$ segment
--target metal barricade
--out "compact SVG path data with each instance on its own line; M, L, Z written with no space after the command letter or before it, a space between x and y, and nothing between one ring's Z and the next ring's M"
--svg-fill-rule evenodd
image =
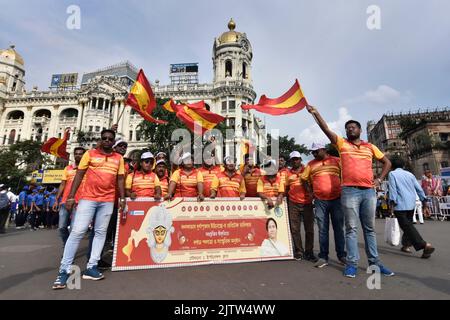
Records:
M445 196L441 197L428 197L429 201L428 202L430 210L431 216L436 220L438 220L443 221L449 218L450 218L450 196Z

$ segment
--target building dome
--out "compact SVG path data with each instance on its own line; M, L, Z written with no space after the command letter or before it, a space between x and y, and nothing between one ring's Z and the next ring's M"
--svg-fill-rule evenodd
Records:
M0 56L7 59L14 61L23 66L24 66L24 61L21 55L15 50L15 46L11 44L10 48L9 48L5 50L0 50Z
M232 18L228 24L229 31L226 32L221 35L218 40L220 44L233 43L237 43L239 40L242 34L233 30L236 28L236 25Z

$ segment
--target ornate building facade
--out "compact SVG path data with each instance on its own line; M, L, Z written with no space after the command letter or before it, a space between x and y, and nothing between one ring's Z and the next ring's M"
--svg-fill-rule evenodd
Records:
M71 128L72 134L68 144L70 153L79 143L80 139L86 147L93 147L102 129L111 127L120 117L118 132L129 144L129 154L146 147L148 143L141 138L138 128L143 119L129 107L125 108L126 95L137 74L138 69L128 62L105 68L84 75L80 86L70 90L60 90L40 91L36 87L29 91L25 91L25 61L12 45L7 50L0 50L0 147L30 139L43 142L52 137L62 137L66 128ZM152 86L156 96L160 98L171 98L189 103L204 100L209 110L226 117L227 125L235 130L235 139L227 142L225 153L230 154L232 146L237 146L235 156L240 159L240 142L251 132L257 133L252 139L261 147L266 145L265 124L251 112L242 110L241 104L253 103L256 96L252 83L252 65L253 51L246 34L235 31L236 24L231 20L228 26L229 30L214 40L213 49L213 83L202 84L194 83L161 85L157 80ZM124 107L123 116L119 117Z

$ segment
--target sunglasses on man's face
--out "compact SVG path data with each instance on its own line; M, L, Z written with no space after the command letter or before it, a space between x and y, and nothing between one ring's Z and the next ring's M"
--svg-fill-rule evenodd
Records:
M141 161L145 162L143 163L149 164L149 163L153 162L153 159L146 159Z
M102 141L112 141L110 142L114 141L114 138L110 137L112 138L108 137L101 137Z

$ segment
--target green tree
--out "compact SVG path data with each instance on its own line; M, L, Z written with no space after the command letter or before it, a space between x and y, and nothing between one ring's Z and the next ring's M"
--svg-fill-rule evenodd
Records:
M307 147L303 144L296 144L295 138L287 136L280 136L279 139L275 139L275 141L278 140L279 148L279 155L284 157L288 159L291 152L296 151L297 151L303 154L309 155L310 153ZM268 134L267 137L268 146L267 149L268 154L272 154L272 138L270 134Z
M19 142L6 148L0 150L0 179L1 183L4 183L11 187L14 191L26 184L26 177L30 175L34 171L42 168L43 166L51 163L49 156L42 154L40 150L41 146L40 142L27 140L25 141Z
M168 101L167 99L157 99L157 103L158 107L154 110L152 116L158 119L168 121L168 124L158 124L145 121L141 122L138 127L141 137L148 142L148 147L152 152L163 151L170 155L171 150L181 141L171 141L172 133L178 129L184 129L188 131L190 135L191 147L192 149L195 139L199 139L199 137L195 137L193 133L189 130L183 122L178 119L175 113L172 113L164 109L162 105ZM216 126L216 127L222 134L225 139L225 131L229 128L223 122ZM202 140L202 144L206 144L210 142Z

